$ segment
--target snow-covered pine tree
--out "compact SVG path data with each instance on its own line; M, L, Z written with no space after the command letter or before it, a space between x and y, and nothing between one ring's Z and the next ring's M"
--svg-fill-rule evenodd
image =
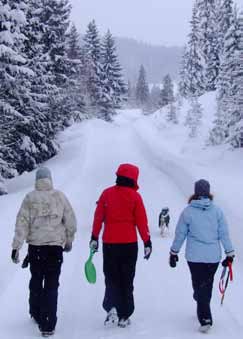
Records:
M66 104L68 101L68 93L67 89L69 85L69 78L70 74L69 61L66 50L67 40L67 31L70 24L69 20L71 8L69 0L42 0L43 9L42 14L42 22L44 29L43 40L44 46L43 50L44 54L48 59L48 66L49 70L53 76L54 84L56 88L56 94L50 97L50 121L54 128L55 133L62 129L69 124L69 120L72 118L69 109Z
M222 56L224 52L224 48L225 38L226 34L232 25L233 24L234 10L234 1L232 0L217 0L216 4L218 9L218 31L219 49L220 57Z
M68 64L65 49L66 29L69 23L68 19L70 8L67 0L54 0L50 1L42 0L10 0L0 2L3 18L0 30L1 58L0 72L1 84L5 88L1 92L1 107L7 113L1 115L1 135L0 139L1 149L6 164L11 171L3 170L4 175L10 178L13 174L12 169L16 169L20 173L26 170L32 170L37 164L53 156L57 151L57 145L54 140L56 132L62 128L64 121L70 110L67 106L64 113L62 102L68 102L65 98L64 86L68 81Z
M82 74L82 67L83 69L82 60L82 53L80 41L80 37L77 30L76 25L72 24L70 31L67 37L67 54L69 61L70 73L68 86L66 90L68 95L67 96L67 100L66 105L70 111L72 118L76 121L80 121L83 119L85 111L84 92L84 87L82 81L83 81Z
M224 46L223 54L221 58L221 64L220 71L218 79L217 88L217 107L216 118L214 122L214 126L211 132L210 131L209 143L214 145L219 144L225 142L229 135L229 129L232 112L234 92L235 92L234 87L235 82L234 80L234 76L237 63L235 61L235 54L239 49L239 22L237 10L235 7L233 14L233 16L230 21L231 25L225 35L224 40L223 46Z
M45 53L46 51L49 55L53 72L55 76L55 83L58 87L62 87L68 80L68 66L66 65L67 59L66 47L67 31L70 24L70 16L71 8L69 0L43 0L43 3L45 10L43 14L43 20L46 28L44 33Z
M24 162L23 167L34 166L35 162L33 155L34 149L26 153L25 159L23 159L22 148L25 141L26 134L22 127L30 124L33 118L26 108L31 98L30 87L31 89L31 79L34 75L33 71L28 66L28 61L24 54L24 42L26 38L23 32L26 24L26 18L25 14L26 6L26 1L22 0L10 1L0 1L0 19L1 23L0 28L0 89L1 96L0 105L0 139L1 151L4 161L7 165L5 169L1 169L2 174L6 177L10 177L15 173L11 170L17 169L21 172L21 166L19 170L19 165Z
M119 62L116 50L115 42L113 37L109 30L108 30L102 42L101 49L101 58L102 62L105 90L107 100L106 105L107 103L107 112L114 114L115 110L121 108L124 101L127 93L127 89L125 83L123 79L122 70L121 66Z
M198 12L198 23L200 43L198 46L201 52L204 59L205 69L204 67L205 77L205 87L206 91L212 91L216 90L216 84L219 71L220 63L220 45L218 33L218 21L217 23L218 15L217 0L196 0L195 6Z
M81 50L81 38L74 23L72 23L69 33L67 35L67 46L66 48L68 57L73 60L80 60L81 58L82 51Z
M205 88L209 91L215 91L217 87L217 81L219 73L220 63L220 59L219 46L217 33L216 35L215 32L214 26L211 26L209 30L209 35L208 40L209 38L208 49L208 57L205 70Z
M141 65L139 70L139 74L136 86L136 100L137 106L143 110L143 111L147 111L149 110L150 100L150 96L149 87L147 82L146 73L145 69L143 65Z
M229 132L228 120L231 113L229 110L226 110L226 106L227 107L229 103L227 101L225 97L219 99L219 94L217 97L217 106L216 117L214 121L214 126L210 132L209 137L206 143L213 146L221 144L225 141L228 136Z
M88 107L88 111L92 114L104 119L108 118L102 113L103 105L104 101L105 103L104 82L104 77L103 70L101 62L101 45L98 30L95 21L93 20L88 25L86 33L84 37L84 52L85 56L84 61L85 74L86 97L86 103Z
M178 83L179 91L181 97L186 98L188 95L188 87L187 89L188 82L187 78L188 74L187 65L188 67L188 53L187 46L184 46L180 64L179 79L179 85Z
M198 130L201 124L201 121L203 113L202 107L198 100L198 97L196 96L191 96L193 97L189 98L190 103L190 107L187 113L185 124L185 125L189 127L189 136L190 138L194 138L197 137L198 133Z
M30 80L30 95L27 101L25 99L24 115L29 115L31 119L19 122L17 134L24 135L20 151L21 159L17 164L17 168L19 173L26 170L32 170L38 164L48 159L57 153L58 147L54 140L55 134L49 120L49 114L50 110L49 103L49 97L55 94L53 83L53 78L48 68L48 59L44 54L43 32L45 31L42 21L43 5L42 0L29 0L25 11L27 22L23 30L25 37L23 51L25 57L28 61L27 63L34 73Z
M12 114L14 113L18 116L18 112L15 112L15 108L10 102L10 97L9 93L11 88L11 83L10 79L12 78L13 69L11 66L16 64L19 58L22 62L22 66L24 64L25 60L19 56L14 49L13 37L11 30L11 9L9 5L6 1L0 0L0 68L0 135L0 170L1 176L8 177L12 177L11 169L9 168L7 163L3 160L5 152L7 153L10 152L10 149L4 145L6 139L5 135L9 135L10 131ZM2 149L5 147L6 151Z
M94 112L91 111L91 103L89 98L88 85L87 87L88 82L89 70L87 66L88 66L88 61L86 56L86 52L83 39L81 35L80 45L81 43L81 48L80 53L81 51L80 58L80 62L81 60L80 67L80 73L81 92L83 95L83 97L85 109L85 114L88 119L89 115L90 117L94 116Z
M185 75L183 87L184 87L184 92L187 97L198 96L202 95L205 91L204 82L204 65L203 58L201 52L200 45L201 41L199 23L197 1L193 8L192 20L190 21L191 27L191 31L189 35L188 49L186 53L184 63L185 61Z
M169 104L174 102L175 101L174 96L174 87L173 82L169 74L167 74L163 79L163 87L160 94L160 107L163 107L168 105Z
M239 20L239 30L240 34L239 39L239 50L234 52L234 61L233 82L231 92L232 99L231 102L231 113L229 123L229 136L228 141L234 148L243 147L243 12L240 13Z
M233 10L233 13L230 21L231 23L228 29L225 34L224 38L224 42L223 59L230 60L235 53L236 50L239 50L240 36L240 27L238 10L236 6L235 6Z
M157 85L153 85L151 89L150 98L151 106L151 110L154 111L158 110L160 107L160 98L161 90L159 86Z
M73 71L75 62L68 57L66 52L67 40L66 30L69 24L70 7L68 0L0 0L0 127L0 177L9 178L26 170L32 170L36 165L56 154L58 147L54 139L57 132L61 129L72 112L70 100L71 96L68 91L69 85L77 75ZM79 92L77 98L81 97Z

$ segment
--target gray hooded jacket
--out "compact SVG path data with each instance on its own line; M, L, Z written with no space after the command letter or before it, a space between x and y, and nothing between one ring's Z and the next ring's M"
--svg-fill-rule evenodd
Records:
M53 186L51 178L42 178L36 180L35 190L26 195L17 216L15 230L15 234L12 245L13 249L19 250L22 246L25 240L28 244L35 245L55 245L64 247L66 244L70 244L74 239L74 235L76 231L77 224L74 212L68 200L62 192L53 189Z

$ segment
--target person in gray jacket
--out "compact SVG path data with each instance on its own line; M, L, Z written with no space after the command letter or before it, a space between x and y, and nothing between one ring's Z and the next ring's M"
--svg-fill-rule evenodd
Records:
M208 181L201 179L195 183L195 192L189 200L189 204L182 212L176 227L175 237L170 252L170 258L169 262L171 267L175 267L178 260L178 254L186 238L187 239L186 248L186 259L188 263L191 274L193 289L194 293L193 296L197 304L197 313L198 319L201 325L199 329L202 333L209 330L213 323L210 304L212 293L214 277L221 259L221 245L223 246L226 256L222 263L223 266L227 266L228 264L233 262L234 254L234 250L230 239L227 222L221 209L213 203L213 197L210 191L210 185Z
M29 311L32 318L36 321L43 336L48 336L54 334L55 328L57 321L57 304L59 280L63 258L63 250L67 252L71 251L77 224L74 212L66 196L61 192L53 188L51 173L49 169L45 167L40 167L36 173L36 177L35 190L26 195L17 216L14 239L12 245L12 251L11 258L14 263L19 263L19 252L25 240L29 244L28 251L28 258L30 265L31 278L29 285Z

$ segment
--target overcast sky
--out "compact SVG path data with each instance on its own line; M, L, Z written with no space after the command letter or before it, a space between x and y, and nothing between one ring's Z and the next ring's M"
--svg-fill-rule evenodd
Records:
M114 35L119 36L124 36L133 38L154 44L173 45L184 45L189 29L189 21L191 17L192 7L194 0L70 0L73 6L72 15L72 19L75 23L77 27L81 32L85 32L88 23L94 18L101 33L105 32L109 28ZM239 4L243 4L243 0L236 0Z

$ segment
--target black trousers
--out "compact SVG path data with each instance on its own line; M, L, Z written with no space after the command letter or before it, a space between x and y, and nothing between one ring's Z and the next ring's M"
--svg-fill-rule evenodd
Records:
M131 316L134 311L133 283L135 274L138 249L138 243L130 243L128 244L103 244L103 267L105 278L105 294L103 303L103 307L108 313L112 307L116 308L119 318L124 318L126 319Z
M63 261L63 250L61 246L36 246L30 245L28 250L30 266L31 277L29 285L29 310L30 314L36 321L42 331L51 331L55 329L57 318L56 314L57 312L57 302L58 296L59 278L61 270L61 266Z
M200 263L188 262L191 274L193 290L193 297L197 303L197 313L198 319L201 325L210 324L212 325L213 322L212 317L210 306L211 299L214 279L214 276L217 270L219 263Z

